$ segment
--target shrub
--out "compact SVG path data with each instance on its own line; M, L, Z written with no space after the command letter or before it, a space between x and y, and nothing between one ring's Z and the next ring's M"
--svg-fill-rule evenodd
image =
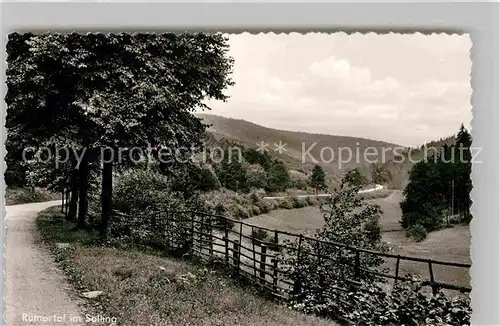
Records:
M414 239L418 242L422 241L426 238L427 234L427 232L425 228L421 225L420 224L416 224L407 229L406 232L405 231L407 237L410 237Z
M27 203L40 202L46 201L55 200L60 198L60 194L54 193L42 188L6 188L6 192L5 197L6 201L6 205L14 205Z
M301 208L307 206L307 202L305 198L303 198L296 196L291 197L291 199L293 203L293 208Z
M403 228L407 229L412 226L416 224L420 224L429 232L437 230L441 228L443 223L443 216L442 214L443 208L436 205L432 205L428 203L423 204L418 206L414 203L409 201L410 200L404 199L400 204L403 214L402 220L400 222Z
M294 208L294 204L293 200L289 197L286 197L286 198L279 200L279 208L282 209L292 209Z
M253 243L266 242L270 239L270 235L269 234L266 230L260 229L252 229L251 236Z
M370 217L364 226L364 230L369 241L376 242L381 241L382 237L381 228L379 222L379 218L377 217Z
M308 188L309 182L307 175L302 172L295 170L291 170L290 172L290 176L292 184L295 188L304 190Z
M251 217L249 211L241 205L240 204L236 204L234 207L234 211L233 212L235 217L239 219L246 219Z
M119 211L126 213L137 211L143 211L147 208L162 203L164 199L163 197L165 193L169 192L170 188L170 184L167 177L158 172L150 170L135 169L131 169L126 171L116 178L113 196L113 208Z
M315 197L310 196L306 197L307 205L310 206L317 206L319 204L319 200Z
M234 222L226 217L227 211L225 207L222 203L217 203L214 208L213 211L214 215L218 216L217 217L216 221L216 225L215 227L224 229L225 228L232 229L234 226Z
M349 323L357 325L409 325L413 326L424 325L437 325L441 326L450 325L469 325L471 313L470 300L464 297L447 298L442 292L435 295L427 295L422 292L423 287L421 282L413 281L397 282L391 292L387 293L382 289L376 285L364 282L359 291L350 294L343 299L351 304L353 308L347 309L342 309L342 314Z
M124 172L115 179L113 208L123 213L112 217L110 227L112 240L120 244L130 241L148 245L165 246L168 237L175 243L183 240L191 216L187 214L176 213L176 218L180 221L171 226L168 219L171 214L161 213L167 211L176 211L199 210L204 211L207 205L201 202L198 197L191 194L190 198L185 198L184 193L171 191L170 183L167 177L156 171L139 169L131 169ZM163 227L158 226L166 225L169 223L168 231Z
M290 187L291 183L290 176L288 171L286 167L283 163L278 161L279 162L274 162L271 168L269 176L267 180L267 189L272 192L277 192L282 191Z
M247 171L245 167L242 163L237 160L233 160L230 162L225 161L218 167L217 172L218 179L224 187L236 191L240 191L240 190L245 192L249 190L247 182Z
M252 204L251 209L252 216L259 215L261 214L261 211L259 207L255 205L253 205Z
M280 208L280 205L278 201L274 199L269 199L271 200L266 200L267 205L272 208L269 210L275 210Z
M247 173L247 183L249 188L252 189L258 189L265 188L267 183L267 177L266 172L263 167L257 164L256 165L252 165L248 168Z
M294 301L290 303L291 307L297 310L343 321L348 325L365 325L369 326L388 325L405 325L409 326L432 325L437 326L460 325L469 325L471 313L470 300L465 297L448 298L442 293L432 295L424 293L422 283L415 279L411 281L400 281L395 284L392 290L388 292L375 283L362 281L357 290L348 292L336 290L330 287L320 287L300 302Z

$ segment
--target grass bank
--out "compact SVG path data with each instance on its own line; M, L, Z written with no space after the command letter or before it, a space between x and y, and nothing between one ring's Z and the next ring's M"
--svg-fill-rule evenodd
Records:
M155 325L169 326L206 325L277 325L314 325L318 326L336 325L330 321L292 311L281 304L264 298L248 287L240 285L221 272L191 262L164 257L157 252L140 249L120 249L96 245L97 234L87 231L72 231L73 225L67 222L57 208L52 208L40 213L37 219L37 226L43 241L47 243L70 281L78 292L93 291L103 291L101 295L93 299L86 299L86 313L116 319L116 325L130 326ZM71 243L70 247L60 243Z

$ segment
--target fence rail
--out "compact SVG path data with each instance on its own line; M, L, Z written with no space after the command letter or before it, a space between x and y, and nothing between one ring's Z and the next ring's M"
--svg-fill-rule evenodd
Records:
M148 224L152 232L150 236L170 250L177 250L188 240L191 244L189 254L205 260L217 259L232 269L234 274L247 278L277 297L291 299L300 289L301 281L296 279L280 261L279 256L283 249L296 255L296 260L309 259L328 260L335 264L346 266L349 274L343 276L354 284L360 281L364 274L395 281L411 281L411 279L400 275L405 264L427 264L428 278L423 280L423 285L431 288L434 294L441 289L452 290L467 293L472 289L452 282L440 281L436 276L436 270L440 268L454 268L469 269L471 264L435 260L374 251L350 246L346 244L319 240L312 237L279 230L260 227L241 221L222 216L191 211L149 211L143 214L132 216L114 212L114 221L120 220L126 223L117 223L124 228L120 232L131 232ZM367 255L382 258L389 267L384 271L363 266L361 258ZM334 247L339 249L336 257L304 250L306 243L317 248ZM257 240L251 235L258 230L265 230L270 236L269 240ZM292 246L287 243L295 241L299 244ZM388 260L395 260L394 267ZM320 274L318 282L322 282Z
M433 293L443 289L468 293L472 289L452 282L444 282L436 279L436 271L439 267L469 269L471 264L461 263L406 256L358 248L346 244L320 240L304 235L279 230L256 226L246 222L222 216L192 211L149 211L139 215L133 216L114 211L112 221L122 220L126 223L118 223L123 228L120 232L131 232L135 228L143 228L147 225L154 234L149 235L170 250L178 250L187 239L191 242L190 254L206 260L218 259L233 270L234 274L247 278L277 297L289 299L295 295L300 288L300 282L287 269L280 265L279 253L283 250L296 253L296 260L311 258L321 260L323 259L349 267L351 275L344 275L345 278L355 283L360 281L362 273L394 281L411 281L411 279L400 275L404 264L413 264L418 263L427 265L428 279L423 279L423 285L431 288ZM382 258L389 267L387 272L362 266L362 254ZM302 250L306 242L318 248L326 246L339 248L337 257L323 255L320 251L308 252ZM252 235L257 230L266 231L271 237L266 240L255 239ZM62 200L62 212L67 214L69 206L69 195L67 191ZM351 260L341 256L343 251L350 253ZM290 246L287 241L297 241L299 246ZM396 260L394 266L389 263L390 259Z

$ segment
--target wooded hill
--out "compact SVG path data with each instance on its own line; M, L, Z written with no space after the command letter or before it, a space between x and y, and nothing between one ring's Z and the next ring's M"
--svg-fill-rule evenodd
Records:
M385 162L379 165L388 170L392 178L386 183L390 187L402 190L408 181L408 173L413 165L408 159L402 161L393 155L392 148L402 148L398 151L407 158L410 152L414 160L421 158L424 149L433 147L439 149L445 144L454 144L454 136L430 142L417 148L403 150L401 145L370 139L336 135L318 134L281 130L265 127L245 120L229 118L215 115L198 113L198 117L202 118L204 123L211 126L206 130L214 141L229 140L250 148L257 148L257 144L263 141L269 144L269 153L285 163L290 170L302 171L309 175L315 164L307 155L304 164L302 158L303 148L307 149L317 143L309 152L325 170L329 185L337 185L345 172L357 167L365 177L372 181L372 163L364 161L362 152L369 147L375 147L380 155L380 161L384 149L392 149L386 151ZM354 159L339 166L338 153L340 148L350 148L354 156L358 148L361 155L357 163ZM327 162L321 162L321 149L325 147L333 148L335 157L332 162L328 162L331 156L329 150L325 150L323 155ZM274 144L280 141L286 145L286 152L280 154L274 151ZM347 149L343 161L347 161ZM377 156L369 156L370 161Z

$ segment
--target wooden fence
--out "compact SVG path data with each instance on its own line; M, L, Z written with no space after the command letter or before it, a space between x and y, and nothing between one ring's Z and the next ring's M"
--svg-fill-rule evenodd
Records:
M393 282L411 280L401 274L414 264L425 264L428 275L423 284L435 293L441 289L453 290L468 294L471 289L451 281L443 281L436 277L436 270L440 270L445 277L449 268L459 268L468 273L469 264L440 261L430 259L411 257L362 249L339 243L322 241L304 235L260 227L238 220L234 220L226 217L190 211L150 211L140 215L132 216L114 212L112 221L116 226L112 228L121 234L130 234L140 229L141 239L154 240L155 244L177 252L186 243L190 243L189 254L204 260L217 260L231 268L234 274L250 280L276 297L290 299L300 291L301 280L295 279L278 255L285 250L290 255L295 255L296 260L305 259L329 260L333 263L349 266L347 274L342 276L353 284L359 282L363 276L370 275L389 280ZM384 269L363 267L363 258L370 255L384 259ZM306 247L326 248L333 247L340 249L338 253L344 253L344 257L334 257L315 251L305 250ZM266 231L268 237L264 240L255 239L254 233ZM296 243L292 247L291 242Z

